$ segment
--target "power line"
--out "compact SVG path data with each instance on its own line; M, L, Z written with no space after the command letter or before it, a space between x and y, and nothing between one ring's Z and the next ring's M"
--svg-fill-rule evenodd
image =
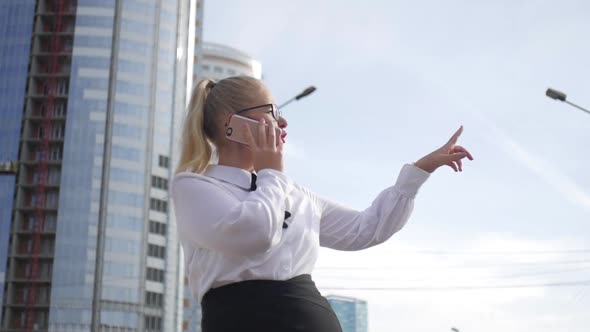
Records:
M584 280L580 281L561 282L534 284L524 284L502 285L463 286L432 286L410 287L332 287L318 286L322 289L333 290L354 290L377 291L443 291L466 290L500 289L532 288L559 287L586 286L590 286L590 280Z
M590 259L586 259L584 260L556 261L544 262L501 263L496 264L464 265L435 266L369 266L365 267L337 266L319 266L314 269L319 270L376 270L399 269L450 269L459 268L457 269L466 268L484 268L508 266L536 266L540 265L544 266L557 265L580 264L586 264L590 263Z
M525 277L531 277L545 275L557 274L575 272L589 270L590 266L584 266L575 268L559 270L549 270L529 272L494 275L488 275L478 276L471 278L484 279L515 279ZM359 276L360 277L339 274L335 276L328 276L319 274L315 274L323 278L332 280L353 281L374 281L383 280L400 279L404 281L419 281L428 280L430 277L414 278L409 280L402 278L398 278L400 275L391 276L383 275L367 277Z
M555 250L527 251L466 251L432 250L399 251L395 253L400 253L434 255L545 255L568 254L590 254L590 249L574 249L570 250Z

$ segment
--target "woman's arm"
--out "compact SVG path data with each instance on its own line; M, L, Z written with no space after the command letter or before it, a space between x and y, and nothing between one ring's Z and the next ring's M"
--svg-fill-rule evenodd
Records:
M320 245L326 247L339 250L361 250L384 242L405 225L412 211L415 197L420 187L429 177L429 173L413 165L404 165L395 185L382 191L373 202L371 206L363 211L357 211L318 197L317 202L322 212L320 223Z
M291 182L283 173L273 170L265 169L258 172L257 190L248 193L245 201L240 201L217 184L209 181L205 178L187 174L176 175L172 183L171 190L178 226L179 234L182 240L195 247L207 248L229 255L251 255L265 252L280 241L284 216L286 196L292 186Z
M473 160L472 155L463 147L456 144L463 130L462 125L442 147L425 156L412 165L405 165L401 171L395 185L381 192L369 208L361 212L347 208L324 199L318 199L322 214L320 229L320 245L340 250L360 250L384 242L405 225L413 209L414 199L420 186L425 182L429 175L441 166L446 165L457 171L462 171L462 159L467 158Z

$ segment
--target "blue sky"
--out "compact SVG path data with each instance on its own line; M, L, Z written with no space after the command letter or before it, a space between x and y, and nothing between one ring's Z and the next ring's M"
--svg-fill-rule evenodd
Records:
M314 278L323 293L357 296L369 302L370 331L448 331L452 325L463 331L586 331L590 323L590 285L566 287L528 287L532 285L590 281L590 115L544 97L547 86L567 92L570 101L590 107L590 19L589 1L367 1L334 1L210 0L205 3L204 40L223 43L245 51L261 61L266 82L279 103L313 84L319 89L309 97L285 108L289 134L286 155L286 173L297 181L324 196L359 209L366 208L381 189L393 184L402 164L414 161L443 144L462 123L466 127L459 143L471 150L476 160L465 164L463 173L455 174L450 168L438 170L423 187L417 199L414 214L406 227L385 244L362 252L344 253L323 249ZM523 288L477 288L511 285Z

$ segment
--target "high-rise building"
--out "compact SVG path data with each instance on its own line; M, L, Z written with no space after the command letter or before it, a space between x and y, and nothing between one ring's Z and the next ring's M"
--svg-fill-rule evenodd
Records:
M35 0L5 0L0 3L0 101L0 154L0 161L16 161L18 157L21 123L23 115L22 109L25 96L30 47L30 41L33 25ZM14 200L15 174L0 174L0 305L4 302L5 281L7 272L7 261L8 243L10 231L12 210ZM2 322L3 310L0 310L0 322Z
M196 24L193 81L195 86L201 79L212 79L216 81L228 77L240 75L251 76L260 79L262 78L261 64L257 61L243 52L227 46L214 43L202 42L202 16L201 19L197 19ZM183 305L184 309L183 326L183 331L196 332L200 332L201 314L200 304L195 299L192 295L188 286L188 280L186 276L184 278L184 298ZM201 7L202 9L202 0L199 0Z
M0 175L0 297L2 301L0 331L177 331L181 324L182 277L174 216L169 213L167 188L176 157L172 139L186 105L187 63L193 52L188 47L190 0L1 0L0 5L0 116L0 161L19 161L16 175Z
M254 77L262 80L262 68L261 63L242 51L236 49L222 44L207 42L203 42L199 51L200 56L195 63L193 75L193 82L197 83L200 79L212 79L216 81L228 77L241 75ZM197 56L197 51L194 55Z
M367 303L366 301L350 297L331 295L326 297L336 314L344 332L368 332L368 320Z

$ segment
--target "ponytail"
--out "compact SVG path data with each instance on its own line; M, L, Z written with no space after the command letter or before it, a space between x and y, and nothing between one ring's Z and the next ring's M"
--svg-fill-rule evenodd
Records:
M190 171L198 173L204 172L211 160L212 156L212 145L205 132L205 104L208 96L212 88L215 84L212 80L201 80L193 91L184 123L183 131L181 141L181 146L180 159L175 173L186 171Z
M193 90L183 128L180 156L178 166L174 173L187 171L201 174L205 171L212 160L214 145L223 144L223 136L221 124L224 114L234 113L255 103L255 98L260 92L269 93L260 80L245 76L237 76L223 79L216 83L210 79L201 80Z

